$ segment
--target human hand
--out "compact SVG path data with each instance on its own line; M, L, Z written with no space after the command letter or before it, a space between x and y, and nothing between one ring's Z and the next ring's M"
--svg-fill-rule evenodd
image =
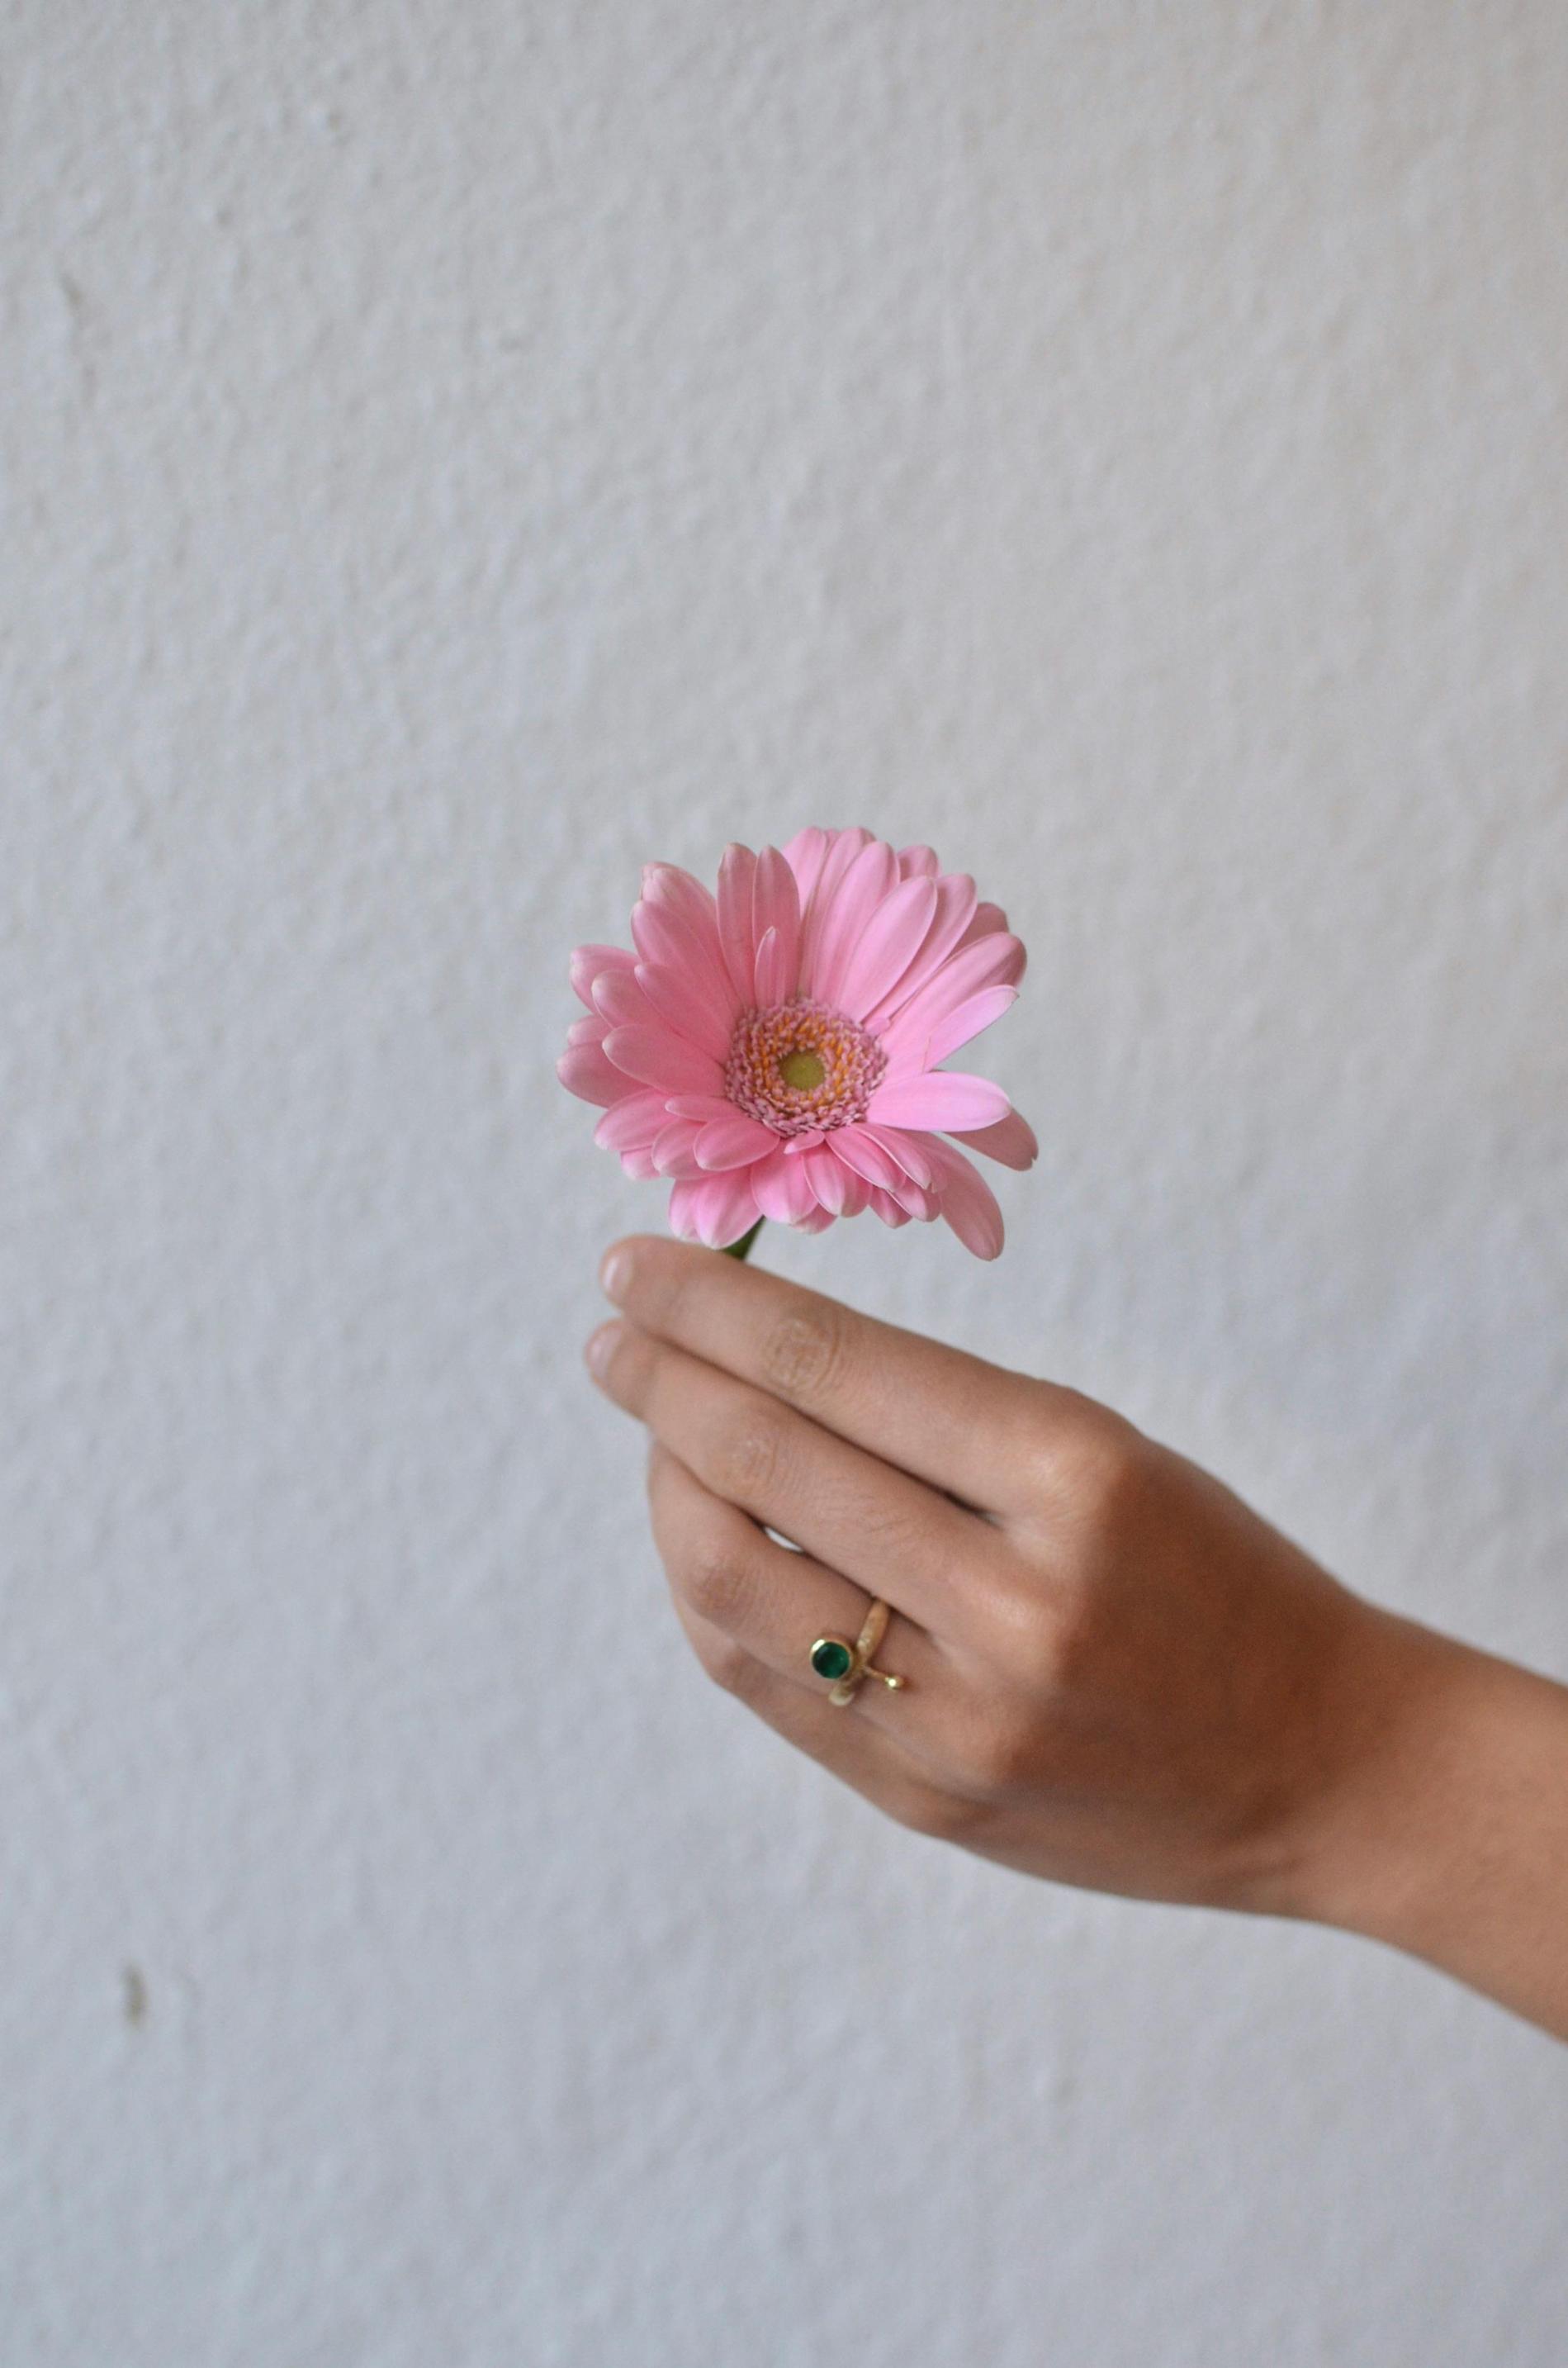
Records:
M608 1253L601 1277L623 1317L596 1333L588 1355L601 1388L652 1433L648 1482L653 1531L685 1630L707 1672L786 1736L903 1824L1040 1877L1133 1896L1317 1918L1390 1939L1543 2016L1443 1922L1455 1871L1433 1836L1463 1826L1451 1737L1473 1744L1477 1766L1498 1768L1521 1717L1568 1772L1563 1690L1373 1606L1342 1586L1215 1479L1079 1392L997 1367L697 1247L632 1236ZM893 1608L875 1664L906 1679L899 1692L864 1679L847 1708L832 1707L807 1656L819 1635L857 1636L870 1596Z

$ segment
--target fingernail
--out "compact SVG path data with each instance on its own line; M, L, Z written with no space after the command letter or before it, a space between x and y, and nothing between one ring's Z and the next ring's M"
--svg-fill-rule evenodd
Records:
M606 1295L617 1304L620 1303L630 1281L631 1265L631 1254L623 1247L615 1247L607 1256L600 1269L601 1286Z
M585 1362L596 1378L602 1376L621 1328L617 1320L600 1326L590 1337L584 1349Z

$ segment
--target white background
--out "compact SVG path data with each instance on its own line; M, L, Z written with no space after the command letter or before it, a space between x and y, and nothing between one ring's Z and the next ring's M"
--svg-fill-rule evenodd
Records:
M1042 1133L1040 1167L1002 1180L1010 1247L983 1268L941 1227L764 1235L761 1257L869 1308L1093 1390L1220 1471L1353 1585L1565 1677L1568 1105L1568 19L1550 0L1481 8L692 0L689 5L11 0L4 10L5 703L0 990L5 1479L0 1677L0 2351L17 2368L1557 2368L1568 2352L1568 2055L1432 1972L1343 1935L1048 1889L892 1827L708 1685L678 1632L643 1525L641 1438L581 1374L603 1245L664 1217L554 1083L574 941L622 937L644 859L714 871L724 841L857 821L972 871L1031 946L1026 994L982 1053Z

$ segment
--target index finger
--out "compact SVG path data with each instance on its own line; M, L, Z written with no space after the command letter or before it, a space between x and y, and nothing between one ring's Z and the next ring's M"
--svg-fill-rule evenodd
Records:
M836 1434L948 1492L971 1508L1002 1513L1026 1510L1033 1490L1043 1420L1065 1393L898 1326L861 1315L832 1299L700 1247L653 1236L631 1236L611 1246L599 1272L607 1295L641 1327L767 1391Z

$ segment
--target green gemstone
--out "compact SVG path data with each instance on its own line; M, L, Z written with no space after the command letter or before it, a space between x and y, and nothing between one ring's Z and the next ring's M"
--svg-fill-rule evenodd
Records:
M832 1638L820 1640L812 1649L811 1665L819 1676L831 1680L838 1680L846 1675L853 1665L853 1655L849 1648L840 1641Z

